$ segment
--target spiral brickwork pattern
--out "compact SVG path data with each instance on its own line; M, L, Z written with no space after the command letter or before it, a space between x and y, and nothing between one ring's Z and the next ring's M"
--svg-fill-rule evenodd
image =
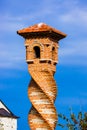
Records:
M28 89L28 95L32 105L32 107L30 111L28 116L28 120L31 130L55 130L56 124L58 120L57 119L57 115L56 110L54 104L57 93L57 89L55 81L53 75L54 77L54 73L56 70L56 65L58 61L58 54L59 40L60 40L66 37L66 34L44 23L40 23L17 31L17 35L18 34L24 38L25 38L26 56L26 61L28 64L28 70L31 76L31 80Z
M31 79L28 89L28 95L30 100L32 104L32 107L30 111L28 116L28 120L30 125L31 130L54 130L56 126L57 119L57 115L56 110L54 104L54 103L56 96L57 92L55 80L54 81L53 74L51 72L47 71L34 71L31 69L29 69L29 72L32 78Z

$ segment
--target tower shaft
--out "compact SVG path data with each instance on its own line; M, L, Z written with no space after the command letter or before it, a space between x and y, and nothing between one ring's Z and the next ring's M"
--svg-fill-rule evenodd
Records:
M54 130L54 129L56 125L57 119L57 115L56 110L54 104L54 103L56 96L56 92L57 94L55 79L54 81L53 74L51 72L46 70L47 71L34 71L30 69L29 72L32 78L29 85L28 91L28 95L30 100L32 104L32 107L29 113L29 116L28 117L31 130Z
M56 124L58 120L57 118L57 114L56 109L54 103L56 98L57 92L57 88L56 83L54 79L54 75L56 71L56 65L58 61L58 41L66 36L67 35L45 24L41 23L18 31L17 33L25 38L26 56L26 61L28 65L28 70L31 76L31 80L29 85L28 88L28 96L32 105L28 115L28 120L31 130L55 130Z

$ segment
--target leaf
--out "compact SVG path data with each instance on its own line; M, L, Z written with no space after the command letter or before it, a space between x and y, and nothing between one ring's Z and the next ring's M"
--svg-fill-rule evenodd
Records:
M84 114L84 119L87 124L87 112L85 113Z
M64 128L64 125L62 124L56 124L59 126L63 128Z
M82 120L82 112L79 112L78 115L78 119L81 120Z

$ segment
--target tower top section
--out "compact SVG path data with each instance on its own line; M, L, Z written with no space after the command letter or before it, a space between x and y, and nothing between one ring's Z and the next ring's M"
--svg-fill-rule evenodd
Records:
M21 30L18 30L17 33L25 38L34 37L38 37L36 36L41 37L45 37L43 36L48 37L49 37L59 41L61 39L67 36L66 35L66 34L48 25L44 23L39 23L37 24L36 24L32 26L30 26Z
M38 23L40 24L36 24L32 26L25 28L21 30L18 30L17 33L18 34L24 38L25 38L25 42L23 43L25 43L26 51L26 61L28 64L29 71L31 70L35 70L39 71L48 70L52 71L54 73L56 70L56 65L58 62L58 56L59 40L60 40L66 37L66 34L48 25L44 23Z

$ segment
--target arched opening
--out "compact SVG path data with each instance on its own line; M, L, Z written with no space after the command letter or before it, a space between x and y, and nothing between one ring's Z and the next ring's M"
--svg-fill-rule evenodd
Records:
M52 60L55 60L55 47L52 47Z
M35 46L34 49L35 57L33 58L40 58L40 48L37 46Z

